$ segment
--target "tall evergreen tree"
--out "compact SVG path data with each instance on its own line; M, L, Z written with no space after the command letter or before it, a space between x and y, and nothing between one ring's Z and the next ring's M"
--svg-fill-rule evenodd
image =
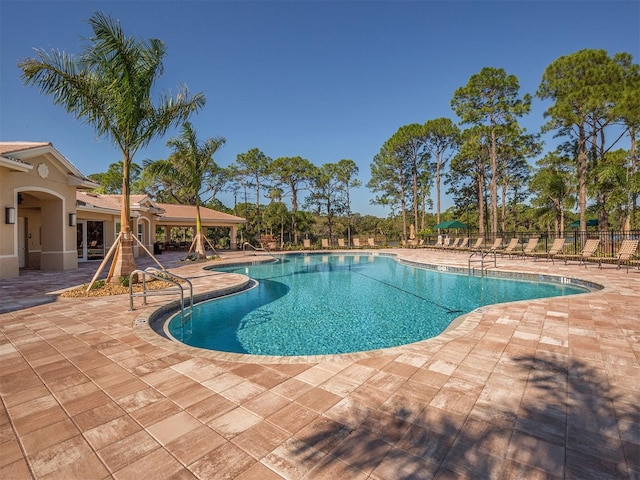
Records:
M472 75L466 86L458 88L454 93L451 105L463 124L482 125L487 128L489 143L490 187L490 225L491 233L494 237L498 231L498 212L497 189L500 174L498 154L499 146L504 140L503 135L507 127L517 122L517 118L529 113L531 103L531 96L526 94L519 98L519 82L516 76L507 74L503 69L484 67L479 74Z
M380 193L370 203L388 206L393 210L400 209L402 224L402 235L406 240L407 230L406 205L407 199L407 190L410 183L403 160L394 150L389 148L388 144L385 142L378 154L376 154L370 167L371 171L371 177L367 185L370 190Z
M289 190L283 194L291 196L292 215L291 216L294 235L294 242L298 243L298 235L296 227L296 213L298 212L299 204L298 198L301 190L308 187L316 172L316 167L308 160L299 156L294 157L280 157L275 159L269 166L269 173L271 178L276 186L285 187Z
M435 173L436 197L436 223L440 223L441 205L441 178L443 170L451 158L455 154L460 142L460 131L453 121L447 118L437 118L439 119L430 120L425 123L425 149L431 154L431 158L434 159L433 166Z
M347 216L347 229L348 245L351 241L351 198L350 193L352 188L357 188L361 186L361 182L355 178L359 170L357 165L353 160L347 159L342 159L337 164L337 177L342 189L344 193L345 205L345 212Z
M386 141L386 148L391 151L401 159L403 166L411 180L411 187L413 218L414 230L418 230L419 207L420 203L419 198L419 180L422 171L427 169L428 164L429 154L425 149L426 131L424 125L416 124L410 124L401 127ZM404 238L406 241L406 232L404 232Z
M556 130L576 141L577 149L576 165L578 185L578 201L580 230L586 231L587 190L589 165L590 161L595 164L612 145L605 147L605 128L610 125L616 116L614 107L619 101L624 90L623 71L617 63L603 50L585 49L559 58L546 67L536 95L542 99L549 99L554 102L545 112L545 116L548 120L543 130Z
M509 211L513 216L513 227L516 228L517 224L518 203L526 199L528 194L527 187L531 170L528 159L535 157L541 152L542 148L538 135L531 135L525 134L523 129L515 123L502 128L504 142L500 143L498 151L499 186L501 201L500 228L502 232L507 232L507 215ZM507 207L511 200L511 209Z
M638 228L637 219L638 196L640 195L640 168L638 160L639 149L638 138L640 134L640 65L633 63L631 55L626 53L614 54L614 59L621 68L623 85L621 97L615 107L615 115L620 118L627 130L630 141L627 169L628 182L627 199L625 208L626 214L623 227L626 232L633 228Z
M481 236L485 234L485 196L487 176L487 168L490 152L490 136L487 128L483 126L474 126L462 132L462 141L459 151L452 160L447 182L451 185L449 192L453 194L457 205L468 209L467 203L471 197L475 196L478 214L478 229Z
M307 205L316 207L317 215L326 214L329 239L332 239L334 217L344 211L344 200L338 165L333 163L326 163L317 169L312 182L311 193L307 200Z
M534 196L532 200L533 205L544 209L553 213L554 234L560 237L564 236L565 222L565 212L574 202L575 187L572 176L571 160L560 152L551 152L537 162L538 168L531 179L529 187L531 192Z
M244 179L245 185L255 188L255 219L259 234L260 226L260 192L269 178L269 170L272 160L257 148L253 148L245 153L237 154L236 161L234 168L240 178Z

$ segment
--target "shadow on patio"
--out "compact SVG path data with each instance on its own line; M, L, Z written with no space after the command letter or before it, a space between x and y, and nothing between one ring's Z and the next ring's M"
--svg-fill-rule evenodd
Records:
M510 373L526 381L526 395L505 396L505 403L498 401L499 394L486 390L492 387L487 385L479 395L475 406L467 417L433 407L428 397L418 401L406 398L406 404L390 409L385 408L389 401L375 411L358 408L356 404L351 404L342 417L331 420L323 418L315 425L298 433L293 452L298 461L316 465L314 476L347 478L390 478L399 479L434 478L437 474L451 479L451 473L475 478L577 478L619 479L637 476L640 457L638 446L640 411L634 399L613 394L603 373L578 361L566 362L564 355L550 356L544 359L528 357L513 357ZM515 399L525 398L520 405Z

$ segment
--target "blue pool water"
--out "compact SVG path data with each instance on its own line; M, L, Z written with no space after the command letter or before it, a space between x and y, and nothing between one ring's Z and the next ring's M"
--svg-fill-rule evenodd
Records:
M485 305L503 302L581 293L588 290L574 285L530 282L446 273L402 264L390 257L367 255L314 255L287 255L280 262L219 268L215 270L242 273L258 281L258 286L242 293L197 304L190 319L183 322L180 313L168 322L168 331L175 339L192 346L228 352L283 356L329 354L370 350L406 344L437 336L457 317Z

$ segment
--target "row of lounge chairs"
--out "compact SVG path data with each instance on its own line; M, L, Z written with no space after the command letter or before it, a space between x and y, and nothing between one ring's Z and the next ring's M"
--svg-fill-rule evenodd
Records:
M602 268L602 263L616 263L618 269L622 268L622 265L626 265L627 273L631 264L636 264L640 269L640 260L635 260L634 258L640 242L640 240L633 240L629 239L623 240L615 257L610 257L601 255L597 255L597 251L600 245L600 240L596 239L588 239L585 243L582 252L575 254L567 254L559 253L554 256L557 258L563 258L566 265L569 260L577 260L581 264L586 265L587 262L598 262L598 268Z
M640 268L640 261L634 259L640 240L624 239L621 243L616 256L606 256L597 253L601 243L599 239L587 239L580 252L572 253L564 253L565 241L563 238L556 238L547 251L543 252L538 251L528 254L536 259L541 258L546 258L554 263L556 259L560 260L564 260L565 266L570 261L577 261L579 265L587 265L587 262L594 262L598 264L598 268L602 268L602 263L615 263L618 269L626 264L627 272L631 264L637 264Z
M369 247L367 248L377 247L374 237L368 237L366 245L362 243L359 237L352 237L352 245L347 245L345 238L338 238L337 240L338 248L360 248ZM310 239L303 239L303 246L305 249L309 249L313 248L313 246ZM323 249L327 249L331 248L329 244L329 240L324 237L321 241L321 246Z
M602 268L603 263L611 263L616 264L618 269L625 265L628 272L630 265L637 265L640 269L640 260L635 258L637 250L640 245L640 240L625 239L621 242L620 247L615 256L598 255L600 244L600 239L587 239L581 251L574 253L565 253L565 238L556 238L547 250L539 250L539 237L530 237L526 244L520 245L520 241L517 237L512 238L505 247L502 238L496 238L491 245L484 245L484 240L481 236L470 246L468 237L460 237L449 244L445 241L440 244L429 246L424 245L424 241L413 240L404 245L415 248L420 247L437 248L445 250L498 255L512 257L533 258L535 262L539 259L551 260L553 264L556 260L564 260L565 266L571 261L577 261L579 265L585 265L589 262L594 262L598 264L598 268ZM362 243L359 237L352 237L352 245L347 245L344 238L337 239L338 248L369 248L377 246L373 237L368 237L366 245ZM321 239L322 249L329 249L330 247L328 239ZM303 242L304 248L308 249L312 248L311 241L306 238Z
M489 246L485 246L483 237L479 237L473 245L469 246L469 240L468 236L463 238L455 238L453 242L449 244L446 240L441 244L436 243L432 248L440 248L445 250L478 252L477 251L509 254L515 252L519 242L518 238L513 238L505 248L502 248L503 240L502 238L496 238L493 244Z
M600 246L600 239L588 239L580 252L572 253L565 253L565 238L556 238L548 250L538 251L539 241L538 237L532 237L520 248L519 238L512 238L508 244L503 247L503 238L497 238L492 245L486 247L483 243L484 239L479 237L473 246L468 247L469 238L455 239L451 245L433 246L445 250L458 251L490 253L503 256L514 257L531 257L535 260L543 258L554 263L556 259L563 260L566 266L569 261L576 261L581 265L585 265L589 262L596 262L601 269L603 263L615 263L618 269L625 265L628 271L629 267L634 264L640 268L640 260L634 259L639 246L640 240L625 239L621 242L619 250L615 256L604 256L597 253Z

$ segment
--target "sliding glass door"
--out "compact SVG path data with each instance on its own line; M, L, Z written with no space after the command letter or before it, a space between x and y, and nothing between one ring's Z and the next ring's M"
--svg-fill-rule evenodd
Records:
M103 259L105 254L104 235L104 221L87 221L77 221L77 243L78 259L83 261L88 260L98 260Z

